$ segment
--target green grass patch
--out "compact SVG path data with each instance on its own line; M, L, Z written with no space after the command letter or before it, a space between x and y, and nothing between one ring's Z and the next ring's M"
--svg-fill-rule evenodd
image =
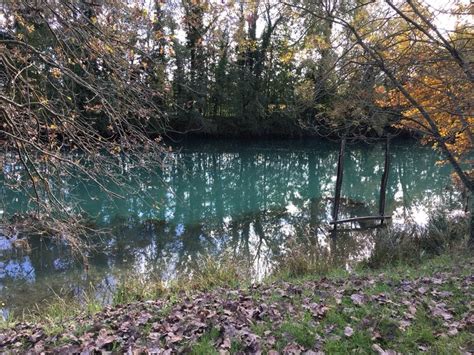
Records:
M293 341L307 348L311 348L314 346L316 339L316 330L315 326L303 320L299 322L291 321L284 322L279 330L280 338L277 342L277 348L281 350L284 348L287 343Z
M193 344L191 350L191 354L196 355L209 355L218 354L218 351L216 349L215 343L219 336L220 332L217 328L213 328L207 332L201 337L197 343Z

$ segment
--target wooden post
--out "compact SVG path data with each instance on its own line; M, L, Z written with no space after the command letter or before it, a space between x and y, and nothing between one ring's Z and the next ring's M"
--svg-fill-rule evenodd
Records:
M338 163L336 183L335 193L334 200L333 217L333 221L337 221L339 209L341 191L343 176L344 160L344 156L346 139L344 136L341 141L340 149L338 159ZM334 224L334 233L336 230L338 224ZM335 238L335 233L334 236Z
M355 222L373 220L379 220L390 219L393 217L389 216L363 216L359 217L356 217L350 218L334 221L328 222L331 224L339 224L351 222Z
M468 191L468 200L467 202L470 214L470 233L469 231L470 236L468 244L471 249L474 250L474 197L472 193L473 192Z
M379 215L384 217L385 213L386 190L387 186L388 178L390 166L390 158L389 154L390 144L390 138L388 134L387 137L385 147L385 158L384 169L381 181L380 193L379 206ZM384 221L382 217L380 224L383 225Z

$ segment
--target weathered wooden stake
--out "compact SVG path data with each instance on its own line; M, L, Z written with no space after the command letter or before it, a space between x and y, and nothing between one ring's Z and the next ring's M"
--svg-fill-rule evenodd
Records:
M346 223L351 222L355 222L373 220L378 220L391 219L391 216L360 216L362 217L357 217L349 218L341 220L333 221L329 222L329 224L333 224L333 225Z
M390 138L391 137L387 136L385 147L385 158L384 169L382 177L380 190L379 211L379 215L384 217L385 213L386 189L388 180L390 164L390 151L389 153L390 145ZM383 225L384 221L383 217L380 222L381 225Z
M338 159L338 163L336 183L334 202L333 215L333 221L337 221L339 209L341 191L343 176L344 160L344 156L346 139L344 136L341 141L340 149ZM336 230L338 224L334 224L334 233ZM335 232L334 235L335 237Z

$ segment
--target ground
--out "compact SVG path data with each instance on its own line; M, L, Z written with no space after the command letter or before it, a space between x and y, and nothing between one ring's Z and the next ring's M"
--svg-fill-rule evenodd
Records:
M239 289L217 288L206 292L174 293L160 299L118 305L90 314L63 321L57 324L25 323L11 324L0 331L0 349L21 353L26 351L83 352L105 351L122 352L131 350L135 352L212 354L216 353L313 354L317 353L338 354L352 352L374 354L416 353L421 352L444 354L469 354L474 352L474 273L474 262L470 256L445 256L436 258L415 266L398 266L375 271L366 269L354 272L336 271L325 277L312 276L286 281L271 281Z

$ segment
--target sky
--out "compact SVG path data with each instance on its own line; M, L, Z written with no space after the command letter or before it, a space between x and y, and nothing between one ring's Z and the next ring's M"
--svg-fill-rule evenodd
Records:
M454 3L458 2L467 5L471 3L471 15L463 16L463 19L470 22L474 27L474 2L471 0L462 0L458 1L448 0L424 0L424 2L432 8L435 12L439 12L436 18L436 25L444 30L453 30L456 23L456 17L452 16L447 13L442 13L451 7Z
M450 8L455 2L461 3L466 5L471 4L472 11L470 16L467 15L463 17L463 20L469 23L474 27L474 0L422 0L423 2L431 7L433 12L437 13L436 20L435 19L436 24L441 30L446 31L453 30L456 23L456 18L445 11ZM6 3L6 0L0 0L0 28L5 25L5 18L2 12L2 5ZM153 2L152 0L135 0L136 2L146 6L150 8ZM175 4L179 3L179 0L165 0L168 4L170 3ZM219 0L218 3L223 3L223 1L230 1L228 0Z

